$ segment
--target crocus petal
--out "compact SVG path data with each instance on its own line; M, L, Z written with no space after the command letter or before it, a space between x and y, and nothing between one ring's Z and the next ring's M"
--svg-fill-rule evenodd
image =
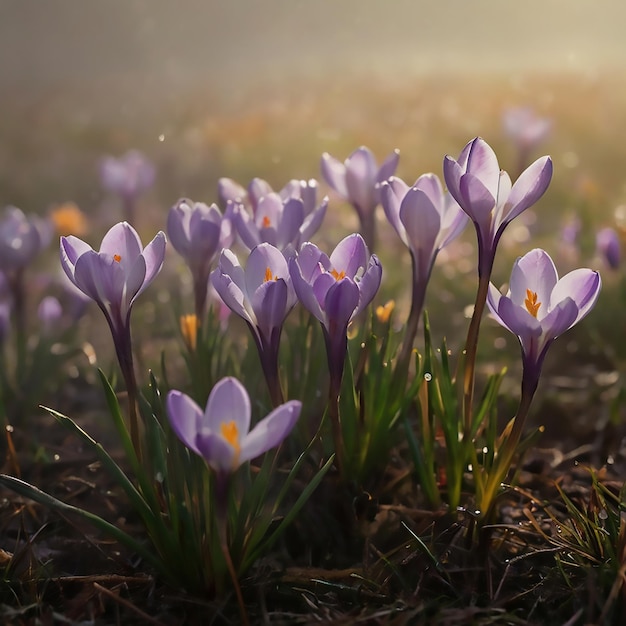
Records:
M460 181L463 174L464 170L455 159L449 156L445 156L443 164L444 179L450 193L460 205L462 201L462 197L460 189Z
M330 257L331 266L338 271L344 271L346 276L350 278L354 278L360 268L364 268L367 262L368 254L367 246L361 235L356 232L344 238L335 248Z
M233 213L233 222L243 244L250 250L262 242L259 230L253 219L242 205L237 205Z
M409 245L404 226L401 221L399 216L401 204L410 187L401 179L397 177L392 177L381 184L380 193L383 209L388 220L395 230L405 245Z
M327 153L324 153L321 158L321 169L322 175L328 185L338 193L342 198L347 199L348 197L348 189L346 183L346 166L338 160Z
M112 256L117 256L121 257L120 263L124 266L127 263L132 263L141 254L142 248L141 241L137 232L128 222L121 222L116 224L105 234L100 247L100 253L108 254Z
M325 299L324 308L327 319L327 326L330 332L342 332L353 315L359 303L360 292L358 287L351 279L345 278L335 282L328 290Z
M253 206L253 207L257 207L262 199L267 196L274 193L270 184L266 181L260 178L253 178L248 187L248 195Z
M245 287L248 294L254 293L258 288L268 280L267 269L271 275L270 281L276 278L288 279L289 273L287 261L279 249L267 243L262 243L255 247L251 252L246 263L245 276Z
M349 200L358 210L364 213L369 213L374 210L377 203L377 199L374 191L377 173L377 166L375 158L372 152L367 147L361 147L353 152L346 161L346 175L345 177Z
M64 260L64 263L72 267L75 265L77 259L84 253L93 249L87 243L72 235L65 237L61 237L61 255Z
M207 430L201 430L196 437L195 445L200 456L202 456L211 468L218 472L231 472L237 469L240 463L235 448L226 440L219 433Z
M538 159L525 170L519 177L513 186L508 197L507 205L510 207L503 219L508 223L525 210L539 200L539 199L546 191L551 181L553 170L552 160L547 155Z
M498 192L500 173L500 169L496 155L492 148L482 138L478 137L470 142L470 147L467 156L466 172L471 172L473 176L479 179L483 185L494 199L498 197Z
M542 332L547 339L554 339L570 328L576 323L578 314L578 308L575 302L568 297L561 301L541 320Z
M321 271L330 269L331 263L327 255L320 250L316 245L306 241L302 246L298 254L298 263L302 276L306 281L311 282L319 275Z
M232 275L227 273L220 267L219 267L211 273L210 277L211 283L221 299L228 308L253 326L256 326L256 318L247 309L245 305L246 299L246 295L241 288L233 279Z
M543 304L539 309L540 317L551 307L551 295L558 279L557 270L550 256L543 250L538 248L530 251L515 261L511 275L510 283L511 299L517 306L523 306L529 290L537 294L537 301Z
M289 267L290 275L295 292L299 300L304 307L308 311L321 322L324 323L325 317L320 304L314 294L312 285L302 274L299 262L300 257L289 259Z
M168 393L166 400L166 408L172 430L183 443L197 454L202 455L196 445L196 437L201 426L203 413L200 407L187 395L177 390L173 390Z
M357 314L369 305L372 300L379 289L382 277L382 267L376 255L372 255L370 259L366 270L358 284L359 290L359 302L358 307L353 315Z
M288 290L287 285L284 279L268 281L260 286L250 297L252 307L255 313L258 326L265 339L269 341L272 335L272 331L281 327L288 312L287 307L287 296Z
M241 446L241 453L239 459L241 463L252 459L277 446L286 438L293 428L300 414L302 404L298 401L289 401L275 409L255 426L245 438Z
M376 182L381 183L385 181L394 175L397 169L400 154L399 150L395 149L385 160L381 165L376 176Z
M250 425L251 409L249 396L242 384L235 377L227 377L220 380L213 388L209 396L203 419L203 426L212 432L220 432L221 425L234 422L241 441L248 433Z
M289 244L297 241L301 227L304 221L304 210L302 201L297 198L291 198L286 201L282 207L282 212L277 225L277 247L283 249Z
M164 260L165 255L166 239L165 234L160 230L152 241L147 244L142 253L142 256L145 261L145 276L142 284L137 294L143 292L161 270Z
M300 241L308 240L311 237L318 231L324 219L327 209L329 200L327 196L325 196L320 205L309 212L299 229L300 233Z
M230 178L223 177L218 180L218 197L223 205L226 205L228 201L239 203L244 202L247 197L246 189L234 180Z
M498 309L498 317L511 332L519 336L522 345L527 344L531 339L541 336L542 330L540 322L522 307L518 306L505 296L500 299Z
M492 212L496 205L496 198L479 178L470 173L465 173L460 180L460 198L456 199L465 212L469 215L471 219L481 227L486 234L490 231L492 216Z
M435 251L435 244L440 231L441 221L440 214L428 195L416 186L407 191L401 205L399 217L405 229L409 246L413 252L422 252L425 257L431 257Z
M112 256L99 254L92 250L85 253L79 257L76 263L74 273L75 283L77 287L103 307L110 303L119 307L122 299L124 286L124 274L122 269Z
M572 325L585 317L594 306L598 298L601 288L601 279L599 273L588 269L582 268L573 271L562 277L553 289L551 297L551 303L555 303L567 298L571 298L576 304L578 311L576 318Z

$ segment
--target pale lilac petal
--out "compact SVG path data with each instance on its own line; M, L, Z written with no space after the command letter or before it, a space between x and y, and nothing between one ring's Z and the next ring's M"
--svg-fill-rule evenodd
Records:
M344 199L348 199L348 190L346 182L346 166L338 160L327 153L324 153L321 158L321 169L322 175L328 185L333 189Z
M261 331L266 340L270 340L274 330L282 327L287 314L287 302L288 290L287 285L284 279L274 280L263 283L250 297L252 307L255 313L258 327Z
M577 306L578 312L574 323L576 323L586 316L594 306L598 298L601 288L601 279L598 272L582 268L573 271L562 277L553 289L551 297L551 306L567 298L571 298Z
M267 196L274 193L274 192L270 184L265 180L258 178L254 178L250 183L248 187L248 195L253 206L256 208L262 199ZM255 219L257 216L255 210Z
M250 460L279 445L290 433L299 417L302 405L300 401L289 401L275 409L255 426L245 438L241 446L240 463Z
M307 216L304 220L299 230L300 234L300 241L306 241L318 231L324 219L327 209L329 200L327 196L325 196L320 205L307 214ZM305 214L306 212L306 203L305 205Z
M443 188L437 175L431 173L427 173L420 176L412 186L424 192L439 212L443 212L443 205L442 201L444 196Z
M359 210L364 213L369 213L374 210L378 201L375 192L376 177L378 168L373 154L367 147L361 147L353 152L346 161L346 185L350 202Z
M429 196L419 188L415 187L409 189L401 204L399 217L405 229L409 246L414 253L421 252L421 256L430 258L434 254L436 241L440 232L441 222L440 214Z
M210 274L211 283L219 296L227 307L246 321L252 325L256 325L256 319L248 310L246 306L246 295L238 284L233 279L232 274L226 274L220 266Z
M477 224L488 234L491 226L492 216L492 212L496 205L496 198L486 186L482 182L479 178L470 173L465 173L460 180L460 196L457 200L462 208L470 217Z
M135 299L144 289L150 283L146 278L146 270L147 272L146 262L143 256L139 256L135 262L129 272L125 277L125 284L122 291L121 310L126 315Z
M538 201L541 196L545 193L551 181L553 170L552 160L547 155L538 159L532 164L522 173L513 186L509 195L507 205L510 207L503 217L504 221L509 222L526 209Z
M491 283L489 285L487 297L487 305L491 313L498 323L505 327L510 331L511 330L500 316L499 312L500 301L503 297L500 291Z
M445 156L443 164L444 179L449 192L460 205L463 201L460 188L460 183L464 170L451 156Z
M467 159L466 172L471 172L472 175L479 179L484 186L494 199L497 198L500 175L500 169L496 155L492 148L482 138L478 137L471 142Z
M312 285L302 274L299 262L300 257L290 259L289 264L290 275L295 292L299 300L306 310L308 311L321 322L324 322L325 316L319 303L314 294Z
M212 432L220 433L222 424L233 422L237 429L240 440L247 435L250 427L251 409L249 395L239 380L233 377L227 377L220 380L213 388L209 396L203 419L203 427Z
M238 205L233 212L233 222L242 243L250 250L262 242L261 234L254 220L242 205Z
M142 245L138 234L134 228L127 222L120 222L112 227L105 235L100 246L100 253L104 253L113 256L117 255L121 258L120 262L124 268L127 263L132 264L142 251Z
M166 227L170 243L179 254L187 260L190 256L191 239L190 226L190 221L193 203L190 200L182 199L170 209L167 219Z
M440 237L438 244L440 249L445 247L461 234L466 227L469 221L469 217L459 206L449 193L444 195L444 212L442 218L442 225Z
M218 197L223 205L230 201L237 203L243 203L247 197L247 192L245 188L232 179L224 177L219 179L218 184Z
M385 160L382 164L378 171L376 178L376 182L381 183L385 181L394 175L397 169L398 164L400 155L399 150L395 149Z
M368 306L379 289L382 277L382 267L376 255L372 255L369 261L367 269L358 284L359 290L359 301L358 308L354 315L358 313Z
M141 255L145 261L145 276L139 292L140 293L148 286L160 271L164 262L166 243L166 238L163 232L159 231L152 241L147 244Z
M197 454L202 455L196 445L196 437L201 427L203 413L201 409L189 396L176 390L173 390L168 393L166 400L166 407L169 420L172 429L178 438L189 448Z
M517 259L512 270L510 282L511 299L517 306L524 306L524 302L527 296L527 289L537 294L537 299L542 305L539 310L539 317L542 318L548 310L552 292L558 280L557 270L551 258L544 250L538 248L528 252L524 256Z
M267 243L262 243L254 248L251 252L246 263L245 276L245 282L246 292L250 294L254 293L266 280L266 273L268 269L271 275L271 280L278 278L288 279L289 275L289 271L287 261L279 249Z
M62 257L64 257L69 266L74 266L78 258L84 253L92 249L92 247L82 240L72 235L61 237L61 251Z
M124 273L118 263L110 255L100 255L94 251L88 251L80 256L75 264L74 275L76 286L102 306L109 304L120 306L124 288Z
M327 255L320 250L316 245L306 241L302 246L298 254L298 265L304 280L311 282L319 275L321 271L330 269L331 262Z
M504 296L499 300L498 313L498 317L509 330L514 334L518 335L523 346L527 345L531 339L535 339L541 336L542 332L542 328L540 322L525 309L515 304L507 297Z
M277 247L283 249L289 244L297 241L302 224L304 220L304 210L302 201L297 198L291 198L286 201L282 208L282 213L276 226L277 232Z
M577 322L578 312L579 310L576 304L571 298L567 297L556 305L541 321L543 334L546 339L554 339L573 326Z
M339 272L344 271L346 276L353 279L360 268L365 268L368 257L368 251L367 246L361 235L356 232L344 238L335 248L330 257L331 267Z
M392 177L381 184L380 193L383 209L388 220L396 231L398 235L405 245L409 245L404 226L400 219L400 207L403 199L409 190L409 186L401 179L397 177Z

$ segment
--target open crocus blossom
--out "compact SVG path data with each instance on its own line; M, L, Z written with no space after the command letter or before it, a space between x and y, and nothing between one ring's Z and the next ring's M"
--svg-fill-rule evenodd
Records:
M104 313L115 336L119 335L128 324L131 307L138 295L144 291L160 271L164 260L166 240L164 233L160 231L144 249L136 230L128 222L122 222L115 225L105 234L98 252L94 251L88 244L75 236L61 237L60 249L62 266L66 274L73 284L95 301Z
M445 157L443 166L445 181L450 193L474 223L478 237L479 251L479 277L490 276L498 242L507 224L536 202L543 195L550 183L553 171L551 157L545 156L540 158L523 171L513 186L509 174L500 170L497 158L491 147L482 138L476 138L465 145L457 161L449 156Z
M438 252L458 236L466 226L468 218L449 193L445 193L438 177L433 174L423 174L411 188L401 178L393 177L381 184L381 200L387 218L410 251L413 269L413 287L411 316L419 319L424 301L426 287Z
M261 243L251 251L244 270L235 254L230 249L224 249L220 256L217 268L211 273L211 282L224 303L234 312L245 320L253 335L274 404L282 403L282 395L278 379L278 355L281 332L285 318L294 306L297 300L292 284L287 261L279 249L267 243Z
M289 268L295 291L302 305L321 322L325 334L332 385L340 385L347 344L347 329L349 322L371 302L381 284L382 268L378 259L375 255L370 256L366 245L360 234L352 234L342 240L329 257L310 241L303 244L297 257L290 260Z
M201 322L204 316L209 276L213 260L219 250L227 244L223 240L223 217L216 204L208 205L186 199L180 199L170 210L167 220L167 230L170 243L186 262L191 271L193 282L195 302L195 312L197 320Z
M167 412L172 429L181 441L191 450L205 459L208 465L221 475L227 475L233 472L242 464L277 446L289 435L300 414L302 404L298 401L290 401L276 408L250 431L251 411L250 399L247 392L241 383L233 377L222 378L213 388L204 411L187 395L174 389L167 394Z
M325 197L317 204L317 182L313 180L307 181L293 179L278 192L274 192L269 183L256 177L251 182L247 191L230 179L221 179L219 184L220 196L223 200L233 203L235 207L233 220L242 242L250 249L263 242L269 243L283 251L297 250L302 241L309 239L319 228L325 215L329 199Z
M129 200L133 200L153 185L156 173L154 165L138 150L131 150L118 158L111 156L104 157L100 164L100 176L103 187L107 190Z
M394 175L398 165L399 157L399 150L394 150L379 167L373 154L369 148L362 146L354 151L343 163L328 153L323 154L321 160L321 168L322 174L328 185L336 191L341 197L351 203L358 215L361 231L365 240L373 251L374 247L375 235L375 210L380 201L379 184Z
M601 279L599 273L590 269L577 269L559 279L555 266L550 256L543 249L534 249L516 260L511 274L509 292L503 296L494 285L490 284L487 302L491 312L498 322L518 337L522 349L525 382L534 392L546 353L553 340L585 317L596 303L601 287Z

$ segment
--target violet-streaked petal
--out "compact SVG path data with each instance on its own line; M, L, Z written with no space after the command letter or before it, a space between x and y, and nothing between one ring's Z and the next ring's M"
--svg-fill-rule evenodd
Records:
M429 196L419 188L413 187L407 193L402 202L399 217L405 229L410 248L414 251L422 251L424 255L430 257L434 254L436 241L440 232L441 222L440 214Z
M242 205L238 205L234 211L232 219L238 234L243 244L250 250L262 242L261 236L258 228L253 219Z
M210 280L215 290L225 305L232 311L240 316L247 322L254 326L256 325L256 319L246 307L246 300L247 296L242 290L234 281L230 275L224 273L222 269L219 267L210 274Z
M314 295L313 288L310 282L303 277L299 264L299 257L289 259L289 265L290 275L294 290L299 300L306 310L310 312L318 320L323 323L326 318L320 304Z
M139 291L140 294L152 281L160 271L164 262L166 243L166 238L163 232L159 231L152 241L147 244L141 255L145 261L145 276Z
M444 179L449 192L460 205L463 201L460 188L460 180L465 170L452 157L446 156L443 162L443 167Z
M377 181L377 166L375 158L372 152L367 147L361 147L353 152L346 161L346 185L350 202L359 210L365 213L369 213L374 210L378 201L375 191L375 185Z
M177 390L173 390L168 393L166 400L166 407L169 420L172 429L178 438L189 448L197 454L202 455L196 445L196 437L201 426L203 413L200 407L187 395Z
M348 324L359 304L360 292L358 286L347 277L336 282L327 290L324 305L329 330L342 328Z
M498 311L498 317L511 332L519 336L522 344L526 343L532 338L541 337L542 329L540 322L525 309L515 304L507 297L504 296L499 300Z
M60 238L61 246L61 253L62 257L65 257L66 261L69 265L74 266L79 256L93 248L82 240L72 235Z
M287 314L287 304L288 288L284 279L268 281L259 286L257 290L250 295L251 304L256 316L258 329L260 329L266 340L270 340L273 330L281 327Z
M381 184L380 191L381 201L386 217L405 245L409 246L404 226L401 221L399 216L401 204L410 187L402 180L396 177L392 177Z
M282 213L276 226L277 232L277 248L284 249L288 244L297 242L300 230L304 220L304 210L302 201L297 198L290 198L284 204L282 208Z
M275 409L255 426L245 438L241 446L240 463L256 458L261 454L279 445L289 435L300 415L302 403L294 400L281 405Z
M248 195L253 206L253 207L257 207L262 199L267 196L274 193L273 189L269 183L263 179L259 178L255 178L249 183L248 190ZM255 218L256 216L256 210L255 212Z
M546 339L554 339L573 326L577 322L578 308L575 302L568 297L561 301L541 320L542 332Z
M289 279L289 271L287 261L279 249L267 243L262 243L255 247L251 252L246 263L245 276L245 287L248 294L254 293L267 279L267 270L271 275L270 280L277 278Z
M471 174L480 180L483 185L495 200L498 196L498 192L500 173L500 169L496 155L492 148L482 138L478 137L471 142L470 149L467 158L466 172Z
M457 200L462 208L470 217L477 224L488 234L491 226L492 216L492 212L496 205L496 198L482 182L479 178L470 173L466 173L461 177L460 184L460 190L461 196Z
M247 392L239 380L233 377L226 377L217 382L209 396L203 418L203 426L212 432L220 432L221 425L233 422L236 427L240 441L248 433L250 426L251 411L250 400Z
M321 271L330 269L331 263L327 255L320 250L316 245L306 241L301 247L298 256L298 263L303 279L311 283L319 275Z

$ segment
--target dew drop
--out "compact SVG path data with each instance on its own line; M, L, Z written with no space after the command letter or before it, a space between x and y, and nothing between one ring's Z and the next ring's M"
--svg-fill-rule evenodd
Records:
M160 142L164 142L165 140L165 134L160 134L158 137L158 141Z
M12 425L8 424L5 428L6 432L11 433L15 432L14 431L14 427Z
M426 382L430 382L432 380L432 376L431 373L427 372L425 372L423 377Z
M598 514L599 519L604 520L608 519L608 513L606 509L601 509Z
M60 459L60 455L58 454L54 454L53 457L54 461L59 461Z

